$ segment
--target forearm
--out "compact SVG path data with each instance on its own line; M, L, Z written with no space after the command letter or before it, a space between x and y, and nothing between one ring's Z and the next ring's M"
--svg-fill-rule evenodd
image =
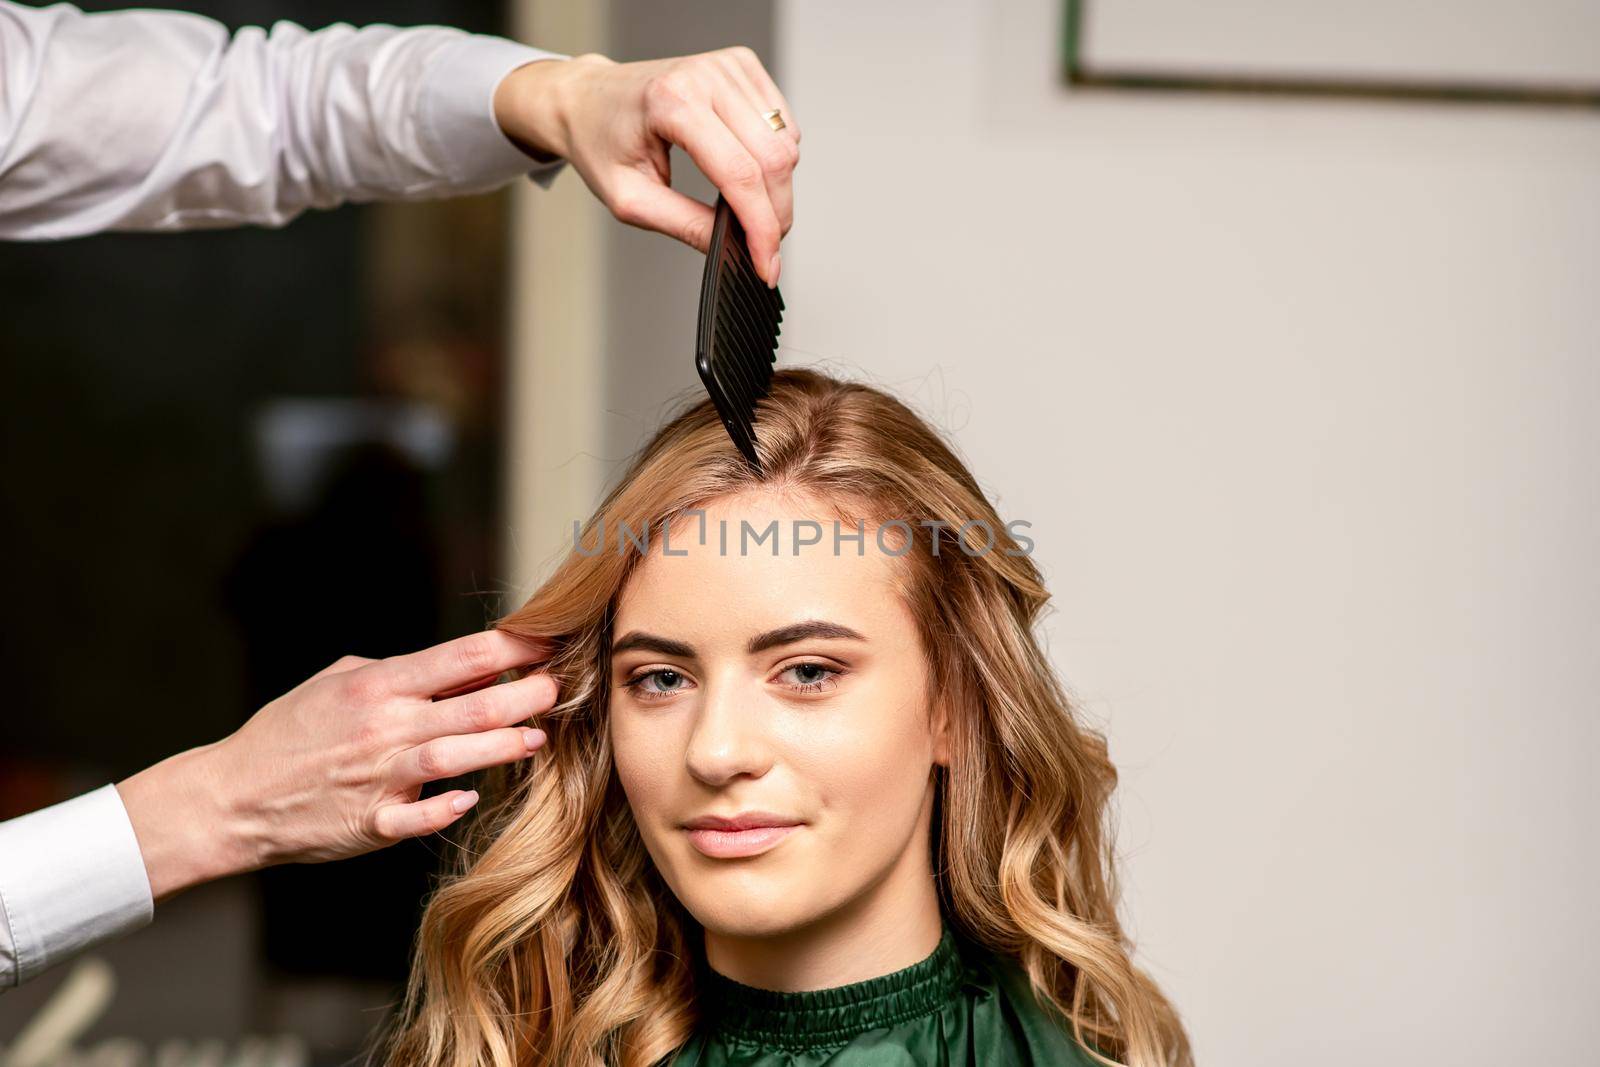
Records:
M0 237L46 240L108 230L164 230L246 224L281 225L308 208L379 199L412 199L483 191L542 168L504 135L493 118L492 97L500 79L516 67L554 54L445 27L332 26L313 32L292 23L242 29L231 37L223 24L193 14L145 10L86 14L64 4L38 10L0 2L6 77L0 84Z
M20 984L84 950L145 925L152 918L154 904L192 886L259 866L264 853L258 827L224 801L230 775L220 767L220 743L183 752L123 781L0 824L0 992Z
M152 898L137 843L116 789L108 786L0 824L0 991L27 981L86 948L147 924L153 915Z

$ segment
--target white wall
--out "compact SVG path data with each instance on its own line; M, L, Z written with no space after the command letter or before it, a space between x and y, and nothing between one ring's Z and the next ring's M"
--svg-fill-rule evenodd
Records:
M1592 1062L1600 1045L1596 756L1600 679L1600 431L1600 113L1069 93L1056 83L1058 0L797 1L778 4L776 63L804 132L795 230L785 245L783 361L823 364L897 387L952 432L1007 517L1029 519L1058 607L1047 628L1054 661L1109 735L1120 769L1129 912L1144 962L1177 1000L1205 1064Z

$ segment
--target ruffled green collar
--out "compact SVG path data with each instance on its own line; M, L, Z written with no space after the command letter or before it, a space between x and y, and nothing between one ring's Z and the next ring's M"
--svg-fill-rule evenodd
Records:
M843 1045L865 1031L894 1025L930 1013L953 996L962 985L966 970L952 929L946 921L939 944L930 955L909 967L864 981L813 991L791 992L767 990L745 985L710 969L701 957L699 1000L713 1029L730 1040L795 1050Z

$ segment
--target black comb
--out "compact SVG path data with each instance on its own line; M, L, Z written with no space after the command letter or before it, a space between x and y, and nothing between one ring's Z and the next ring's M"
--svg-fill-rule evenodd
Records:
M757 456L753 417L757 400L767 395L772 376L776 345L784 306L779 290L770 287L758 276L748 255L745 232L725 198L719 195L702 284L696 347L696 368L734 444L758 471L762 468Z

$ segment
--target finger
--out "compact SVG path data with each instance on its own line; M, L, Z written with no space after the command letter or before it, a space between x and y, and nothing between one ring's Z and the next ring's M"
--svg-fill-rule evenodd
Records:
M653 181L638 171L628 168L618 172L616 188L611 199L611 209L618 219L626 223L676 238L704 253L708 250L716 214L711 207L668 186Z
M761 109L779 108L786 125L785 132L790 133L797 144L801 138L801 128L786 99L754 51L746 46L737 46L728 50L753 84L758 97L765 101Z
M350 655L346 655L310 677L314 679L343 673L369 665L377 661L369 658Z
M792 223L792 173L798 158L798 151L793 141L772 130L760 112L756 98L731 82L726 89L716 94L713 99L714 109L761 167L767 192L780 226L780 233L787 233Z
M405 734L404 744L413 745L448 736L474 733L514 726L551 708L556 700L558 685L554 678L544 673L535 673L516 680L489 686L461 696L436 701L420 714L412 715Z
M441 692L433 695L433 700L443 700L474 692L495 684L503 677L506 672L497 672L451 690Z
M480 798L476 790L454 790L411 803L386 805L374 812L374 830L381 836L390 840L399 840L442 830L455 821Z
M776 283L778 246L782 231L766 186L763 168L713 110L694 108L672 112L664 133L669 140L683 148L729 202L746 232L752 261L759 275L771 286Z
M550 652L548 642L524 640L502 630L489 630L448 641L418 652L386 659L378 667L394 692L398 694L428 697L462 688L482 679L496 676L505 671L538 663Z
M760 117L762 124L772 135L786 139L795 147L795 156L798 161L799 132L790 120L787 105L751 50L742 46L719 53L721 67L744 94ZM785 124L779 129L773 131L765 115L776 108ZM762 80L758 82L750 73L751 68L759 72ZM750 66L746 66L740 53L748 54Z
M506 728L479 733L436 738L401 752L393 760L388 772L389 782L398 787L409 787L523 759L546 741L545 731L526 728Z

